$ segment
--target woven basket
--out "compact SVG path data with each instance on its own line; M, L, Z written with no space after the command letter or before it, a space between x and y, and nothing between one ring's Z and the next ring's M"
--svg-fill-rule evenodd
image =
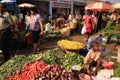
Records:
M79 51L80 50L73 50L65 49L59 46L58 47L62 49L62 52L63 50L66 54L77 53L78 55Z
M63 37L64 36L65 37L66 35L66 37L70 36L70 29L69 28L66 30L64 30L66 28L61 29L60 31Z

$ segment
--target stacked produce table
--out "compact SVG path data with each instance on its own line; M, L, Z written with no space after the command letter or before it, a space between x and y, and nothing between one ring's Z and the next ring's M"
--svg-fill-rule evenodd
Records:
M57 79L56 78L61 80L64 78L66 78L63 80L69 80L69 79L67 78L71 78L71 79L70 80L74 80L76 79L72 78L73 77L71 72L68 71L71 67L75 65L79 65L79 66L83 65L83 59L84 59L83 57L79 55L74 53L72 54L67 54L63 53L61 49L57 48L49 50L48 50L38 54L27 56L21 55L17 55L7 62L3 64L0 68L0 80L6 80L4 79L11 80L19 80L21 79L17 79L13 78L17 75L18 77L18 75L22 75L22 78L26 77L27 74L29 76L29 80L35 80L42 78L43 78L42 80L44 80L44 78L43 76L46 75L44 76L51 74L49 73L54 73L55 70L55 75L53 75L52 78L53 78ZM44 69L45 68L41 68L41 64L40 65L40 67L38 67L39 65L36 65L38 68L34 69L35 68L31 68L34 70L29 69L29 67L28 68L26 67L25 69L25 65L28 66L30 66L35 67L34 65L37 63L39 63L38 61L42 56L42 58L44 62L44 63L42 62L44 66L47 65L48 65L48 67ZM56 69L54 70L50 69L56 67L57 67L57 71ZM52 76L46 77L50 78L48 80L54 80L50 77ZM34 73L34 71L38 71L39 69L39 73ZM59 76L60 74L64 74L63 75ZM45 71L40 71L43 69ZM26 73L24 75L23 71L24 72ZM61 70L61 72L57 72L59 71ZM61 78L59 77L63 78L61 79L59 79ZM26 71L27 69L27 72L24 71ZM23 80L25 80L24 78Z

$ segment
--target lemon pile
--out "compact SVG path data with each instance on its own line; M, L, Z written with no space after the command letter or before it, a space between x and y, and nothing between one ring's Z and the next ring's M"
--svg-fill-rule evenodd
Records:
M84 45L82 43L74 41L65 40L61 40L57 42L57 45L62 48L64 49L73 50L78 50L84 47Z

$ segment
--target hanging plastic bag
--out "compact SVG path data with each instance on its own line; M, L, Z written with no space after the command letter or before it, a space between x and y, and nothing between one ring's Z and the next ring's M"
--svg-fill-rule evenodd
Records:
M81 34L85 34L86 33L86 29L84 25L81 31Z

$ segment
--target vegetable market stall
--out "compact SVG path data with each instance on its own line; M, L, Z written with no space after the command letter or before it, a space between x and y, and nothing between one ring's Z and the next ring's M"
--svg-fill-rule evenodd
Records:
M30 64L28 66L35 64L37 59L41 58L42 56L42 58L45 63L46 64L52 66L50 67L49 68L49 69L54 66L56 66L53 64L57 64L60 65L56 67L61 68L61 66L65 67L64 71L65 69L65 71L70 69L73 65L79 65L79 66L83 65L83 59L84 59L83 57L79 55L74 53L72 54L65 54L64 51L63 53L61 49L57 48L49 50L47 50L41 53L27 56L21 55L17 55L11 59L7 62L5 63L1 66L0 67L0 80L4 80L8 78L9 77L13 77L17 74L22 74L22 70L24 72L23 68L25 68L22 66L28 63ZM34 79L29 79L32 80ZM9 78L8 80L10 80ZM16 78L15 80L17 80ZM36 78L35 80L37 80ZM68 73L69 75L69 72Z
M83 57L78 54L73 53L71 54L66 54L59 48L53 48L55 49L47 50L38 54L35 54L27 56L21 55L17 55L1 66L0 67L0 80L6 80L4 79L11 80L26 80L24 79L33 80L47 80L45 79L52 80L80 80L81 78L81 76L80 75L84 73L80 72L82 73L77 73L79 74L78 77L75 76L73 71L71 71L71 68L76 65L80 66L80 67L84 66L83 63L83 61L84 57ZM120 77L119 75L120 71L119 69L120 67L119 65L115 65L114 70L114 77ZM84 72L85 74L85 69Z

